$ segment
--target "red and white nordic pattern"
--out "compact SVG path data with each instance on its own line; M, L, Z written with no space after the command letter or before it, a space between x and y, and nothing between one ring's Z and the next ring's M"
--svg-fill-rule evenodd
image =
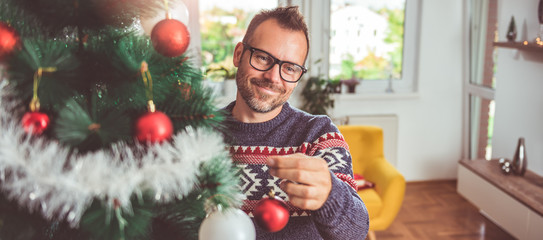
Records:
M245 212L251 216L254 209L260 198L266 195L270 188L273 189L276 195L286 201L289 211L293 217L310 215L309 211L299 209L291 205L285 192L279 188L280 179L272 176L267 173L268 167L265 160L270 156L277 155L287 155L299 153L322 158L328 162L329 168L339 179L345 182L356 190L356 184L352 176L344 173L346 169L352 168L349 161L350 157L348 150L348 146L343 137L340 133L332 132L323 135L314 142L310 143L305 142L299 146L283 147L257 146L231 146L229 150L233 160L241 169L240 175L241 179L240 187L247 197L242 208Z

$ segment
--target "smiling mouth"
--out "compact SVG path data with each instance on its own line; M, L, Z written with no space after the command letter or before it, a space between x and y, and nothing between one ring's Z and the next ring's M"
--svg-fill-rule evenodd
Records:
M264 80L260 80L254 79L250 81L254 86L258 88L261 92L265 92L267 94L274 94L272 95L280 94L285 92L285 90L279 87L274 86L273 84L270 84Z
M266 87L257 85L254 86L257 87L261 93L264 93L270 95L276 95L280 93L278 91L271 88Z

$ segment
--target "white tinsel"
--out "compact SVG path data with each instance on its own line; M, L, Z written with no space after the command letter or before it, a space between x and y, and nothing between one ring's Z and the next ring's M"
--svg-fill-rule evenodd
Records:
M48 219L65 219L74 227L78 225L83 214L94 198L102 199L112 207L116 198L123 209L131 211L130 199L133 195L152 192L157 202L167 202L187 195L195 186L200 164L216 156L224 156L225 148L222 137L214 133L190 130L174 135L172 141L154 145L129 147L122 143L114 144L111 149L85 154L75 154L55 141L47 141L42 138L30 136L24 132L18 120L13 118L11 113L18 105L9 99L10 90L5 81L0 80L0 189L8 198L13 199L32 212L39 211Z

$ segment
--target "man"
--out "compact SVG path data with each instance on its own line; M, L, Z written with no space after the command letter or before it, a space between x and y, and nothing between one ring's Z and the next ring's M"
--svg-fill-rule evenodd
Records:
M286 228L274 233L270 233L255 225L258 239L365 239L369 225L367 209L354 189L351 159L346 142L328 117L311 115L290 106L287 101L306 70L303 66L307 57L309 46L307 27L297 7L286 7L262 12L255 16L251 22L242 43L236 44L233 63L238 69L236 80L238 89L236 100L225 108L231 114L226 122L228 129L227 137L232 145L230 149L234 162L241 167L241 186L247 198L242 209L251 215L257 203L272 189L278 197L286 200L291 216Z

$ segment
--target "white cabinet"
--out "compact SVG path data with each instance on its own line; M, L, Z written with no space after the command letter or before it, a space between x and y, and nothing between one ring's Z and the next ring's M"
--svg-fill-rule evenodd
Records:
M485 160L475 160L467 161L463 160L459 165L457 191L477 207L485 215L491 220L515 237L521 240L539 240L543 239L543 217L539 211L537 201L542 197L543 187L536 184L527 188L525 185L520 187L514 185L519 181L506 181L513 178L525 180L517 176L508 176L501 174L499 167L496 163L491 164L490 170L495 172L489 176L476 171L482 169L477 167L473 168L467 164L473 161L484 161L489 162ZM508 192L508 189L514 189L518 192ZM518 197L514 194L521 195L526 194L527 196ZM494 181L502 175L503 175L499 181ZM530 205L535 199L535 206ZM533 191L532 187L539 191ZM534 193L534 197L529 195ZM523 201L526 197L526 202Z

